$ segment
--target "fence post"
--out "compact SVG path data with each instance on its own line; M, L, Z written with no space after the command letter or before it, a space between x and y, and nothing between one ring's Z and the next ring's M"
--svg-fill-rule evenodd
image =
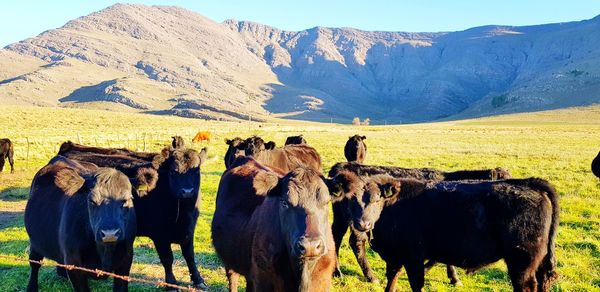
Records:
M146 134L144 131L143 138L143 150L145 153L146 149Z

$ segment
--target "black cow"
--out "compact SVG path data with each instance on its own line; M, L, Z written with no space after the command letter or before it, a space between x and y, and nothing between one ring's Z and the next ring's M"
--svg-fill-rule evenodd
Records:
M428 259L468 269L474 270L504 258L515 291L548 291L557 275L555 271L554 241L559 221L558 197L554 189L547 181L535 178L494 181L444 182L425 182L412 179L397 179L387 175L378 175L362 179L350 172L338 174L351 182L343 192L352 196L349 209L354 222L376 222L373 231L372 247L386 262L387 291L394 291L397 276L402 266L406 268L412 291L421 291L424 284L424 261ZM334 182L332 190L340 192Z
M363 140L366 140L366 136L355 135L350 137L345 145L344 150L344 154L348 162L354 162L363 163L367 153L367 147Z
M276 148L276 143L274 141L270 141L264 144L265 146L265 150L272 150Z
M14 173L14 147L12 143L9 139L5 138L4 139L0 139L0 173L3 171L5 160L8 159L11 169L11 173Z
M296 144L307 144L307 142L303 136L304 135L299 135L297 136L291 136L287 137L286 142L285 140L285 145Z
M591 167L593 173L596 177L600 178L600 151L598 154L592 162ZM1 167L0 169L1 171Z
M229 169L234 160L237 155L245 155L245 153L244 146L240 145L245 142L244 141L241 137L236 137L232 139L225 139L225 143L229 146L224 156L224 161L226 169Z
M456 180L493 180L510 178L510 174L506 169L499 168L484 170L472 170L449 172L445 172L428 168L404 168L387 166L365 165L355 162L345 162L334 164L329 173L329 177L332 178L343 172L348 172L353 173L359 176L370 176L382 174L387 174L397 178L410 178L429 181ZM334 217L332 228L338 254L342 240L349 227L351 232L349 240L351 247L364 274L368 281L373 282L378 281L370 266L366 256L366 243L368 240L368 232L374 227L374 221L363 222L364 226L360 226L357 221L352 223L349 211L349 204L348 200L341 200L333 203L333 209ZM452 284L462 285L455 270L452 266L447 266L447 274L450 279ZM338 182L342 186L351 183L342 179L341 177ZM430 268L436 263L431 261L426 264L426 269ZM336 276L340 276L339 260L336 272Z
M190 273L191 280L196 288L206 289L207 287L197 268L194 256L194 233L200 209L200 166L206 160L207 152L205 147L200 153L192 149L167 147L152 157L143 153L139 154L113 149L94 149L90 147L89 151L96 150L102 153L111 153L116 156L124 155L139 159L148 156L146 159L158 168L158 180L154 189L149 191L149 195L144 197L134 197L135 209L138 220L137 236L146 236L152 239L162 264L165 270L165 279L167 283L178 284L172 270L173 256L170 243L175 243L180 245ZM84 149L81 147L74 147L73 149Z
M80 163L58 155L53 159L35 175L31 186L30 197L27 203L24 217L26 229L30 239L30 260L40 261L44 258L49 258L59 263L94 269L99 269L125 276L129 275L133 254L133 243L136 232L136 215L133 209L133 198L130 181L124 174L112 168L99 168L89 163ZM87 278L92 275L76 270L68 270L68 276L75 291L89 291ZM27 291L38 291L38 272L41 265L30 262L31 272ZM113 291L127 291L128 282L114 278Z

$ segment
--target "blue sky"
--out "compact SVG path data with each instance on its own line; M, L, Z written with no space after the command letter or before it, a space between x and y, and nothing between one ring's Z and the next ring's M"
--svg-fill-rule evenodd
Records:
M572 0L568 1L550 0L504 0L500 1L478 0L371 0L367 1L345 0L329 0L279 1L267 0L159 1L56 0L52 1L42 0L21 0L19 1L1 1L0 6L0 47L38 34L48 29L59 27L69 20L82 16L119 2L141 3L151 5L178 5L197 12L219 22L230 18L255 21L288 30L300 30L316 26L339 27L353 27L366 30L409 31L415 32L430 31L450 31L463 30L471 27L490 24L523 25L570 21L588 19L600 14L600 0Z

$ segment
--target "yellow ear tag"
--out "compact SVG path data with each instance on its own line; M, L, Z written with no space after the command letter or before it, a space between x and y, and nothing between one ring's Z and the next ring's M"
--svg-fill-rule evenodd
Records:
M143 185L138 186L137 190L140 191L148 191L148 185L145 184Z

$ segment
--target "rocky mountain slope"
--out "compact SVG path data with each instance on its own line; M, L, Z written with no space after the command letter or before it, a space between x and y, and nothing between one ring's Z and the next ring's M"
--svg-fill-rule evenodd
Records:
M459 32L433 33L371 32L347 28L314 28L297 32L284 31L258 23L230 20L218 23L179 7L133 5L118 4L97 12L71 21L62 27L8 46L0 52L0 101L8 103L104 108L203 118L243 119L250 115L261 120L270 116L284 116L301 119L349 121L353 116L368 117L375 121L412 122L458 118L565 107L600 102L600 17L585 21L522 27L500 26L479 27Z

